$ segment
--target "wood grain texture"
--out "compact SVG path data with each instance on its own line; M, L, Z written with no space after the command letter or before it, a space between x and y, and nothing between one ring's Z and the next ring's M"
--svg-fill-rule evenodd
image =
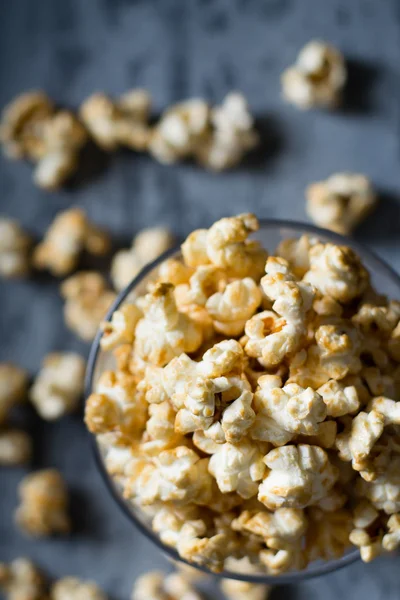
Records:
M99 154L80 184L50 195L33 187L30 165L0 160L0 191L1 213L17 218L38 238L58 211L77 204L85 208L93 219L110 230L119 241L128 239L141 227L165 222L181 236L196 227L207 225L219 216L251 209L262 217L305 219L303 190L308 183L342 169L366 172L384 193L381 208L356 235L400 271L399 235L400 231L400 110L400 10L398 0L328 0L182 0L0 0L0 106L22 91L34 87L43 88L61 104L74 107L96 89L117 94L132 86L143 86L152 92L157 113L169 103L192 96L203 96L218 102L231 88L243 91L258 117L264 140L263 154L234 172L214 175L187 164L167 168L134 153L122 152L107 158ZM0 561L26 553L34 558L53 575L70 574L97 579L115 599L127 599L135 574L166 563L159 553L132 528L109 497L94 467L87 436L78 416L51 426L32 420L36 441L35 467L53 465L62 469L73 491L73 507L79 526L70 539L44 542L26 541L13 527L11 517L21 471L0 471ZM15 360L35 372L44 353L57 349L86 349L64 327L56 282L48 276L25 282L0 282L0 360ZM293 61L299 48L312 37L329 40L344 51L350 62L350 81L344 109L336 113L300 112L282 102L278 76ZM323 578L273 592L272 600L335 600L340 597L356 600L398 600L400 581L396 557L379 561L367 567L359 564Z

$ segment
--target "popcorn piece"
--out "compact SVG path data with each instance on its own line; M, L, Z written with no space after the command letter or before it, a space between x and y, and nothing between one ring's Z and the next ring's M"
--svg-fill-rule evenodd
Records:
M0 363L0 425L5 424L9 412L13 406L21 402L26 394L28 383L28 375L25 370L11 363Z
M332 379L318 388L317 391L322 397L327 409L327 415L334 418L357 412L360 406L360 402L358 398L357 389L353 386L346 386Z
M158 274L158 278L160 282L166 282L171 283L175 286L189 283L190 278L193 274L193 269L187 266L180 261L172 258L170 258L162 262L159 267Z
M86 341L92 340L95 336L101 323L115 298L115 293L108 289L105 279L100 274L93 271L83 271L72 276L65 280L61 286L61 293L65 300L64 311L64 317L67 325L73 331L82 339Z
M113 312L111 321L105 321L102 325L103 334L100 343L102 349L107 351L116 347L122 344L133 344L136 326L141 317L143 316L141 310L134 304L125 304L119 309Z
M323 295L329 296L341 303L345 304L350 302L361 295L366 290L369 280L369 276L356 253L350 247L344 246L340 246L329 243L324 244L318 243L311 248L309 256L310 260L310 269L305 275L303 280L311 284Z
M0 562L0 590L5 592L7 599L12 600L43 600L47 597L46 592L46 581L42 574L32 562L25 558L17 558L8 565Z
M212 265L204 265L198 267L189 280L188 284L183 284L177 287L175 291L175 295L178 305L183 308L187 305L192 305L205 306L209 298L226 285L226 278L223 270Z
M175 448L180 445L185 445L186 441L176 425L176 413L167 400L159 404L150 404L148 411L149 417L146 424L145 436L145 440L141 445L141 449L146 455L153 456L157 456L161 451Z
M165 366L174 356L178 356L183 352L193 352L199 348L203 340L202 329L187 316L178 312L173 293L173 284L160 283L145 297L143 305L144 318L139 321L136 328L136 337L134 345L134 353L143 360L159 366Z
M389 532L384 535L382 541L382 545L385 550L391 552L395 550L399 547L400 543L400 514L393 514L389 519L387 524Z
M153 261L174 245L174 238L171 232L165 227L153 227L144 229L137 234L133 241L130 249L118 251L113 258L111 269L111 277L115 288L119 291L123 289L132 281L145 265ZM169 281L167 278L162 281Z
M349 545L349 537L352 526L351 514L348 510L343 509L327 513L316 507L310 507L308 510L308 517L310 520L306 535L306 552L308 560L311 562L318 559L331 560L336 559L342 556Z
M204 376L213 378L228 374L236 369L240 369L244 358L244 353L242 348L236 340L228 339L214 345L204 353L202 360L198 367L199 370Z
M25 477L19 485L19 494L21 502L15 513L16 522L23 532L31 536L42 537L54 534L67 534L70 529L70 521L67 511L68 498L65 484L60 474L54 468L37 472Z
M30 244L30 239L21 228L17 221L2 217L0 220L0 276L7 278L19 277L24 276L28 273L30 264L28 252Z
M318 225L344 235L348 235L374 208L377 202L376 195L368 178L362 175L354 173L338 173L331 176L327 180L311 184L306 190L307 202L307 211L312 220Z
M67 414L75 411L78 405L81 396L83 392L85 369L85 360L80 356L73 353L51 353L45 357L42 363L42 368L35 380L30 392L30 398L37 411L44 420L55 420Z
M212 295L208 300L206 304L206 309L213 319L213 324L216 331L228 336L239 336L243 331L247 320L252 317L261 302L262 293L252 278L245 278L228 284L224 291Z
M270 586L266 585L240 581L224 578L221 582L220 586L223 593L227 600L267 600L269 596Z
M210 109L207 103L200 99L191 99L168 108L161 117L159 122L153 130L149 146L149 150L153 157L163 164L170 164L189 157L193 155L201 141L207 134L209 127Z
M262 478L264 474L265 468L260 450L256 444L244 439L240 444L235 445L230 443L226 443L222 444L220 450L211 456L209 464L209 471L216 479L219 489L224 493L235 491L243 498L250 498L257 494L258 487L258 483Z
M132 600L201 600L202 596L195 590L188 579L184 574L176 573L172 573L168 575L155 571L151 571L139 577L136 582L132 594Z
M254 120L249 112L246 100L240 93L235 92L227 95L222 104L213 108L211 112L211 118L212 128L206 136L196 144L194 151L196 160L202 165L214 171L220 171L234 167L240 163L246 153L256 147L260 141L254 126Z
M108 236L89 222L83 210L76 208L72 208L57 215L47 232L45 238L35 249L33 259L35 267L39 269L47 269L57 276L63 276L73 271L77 267L80 253L84 250L92 254L101 255L108 252L110 242Z
M274 302L272 308L274 312L265 311L256 315L246 324L245 332L249 336L249 340L245 347L247 355L259 358L261 364L268 368L280 364L285 357L292 354L298 350L306 336L306 312L311 308L313 299L313 291L310 285L300 282L296 282L287 262L283 259L271 257L267 260L266 269L267 274L261 281L261 285L267 297Z
M372 502L375 508L382 510L387 514L391 515L400 512L400 456L393 458L385 472L380 475L373 482L368 482L361 479L358 481L359 493L363 495Z
M136 151L142 151L147 148L150 140L149 114L151 103L151 98L145 90L139 89L132 89L114 101L102 93L95 93L84 102L80 108L80 116L96 143L107 152L115 150L120 146L125 146Z
M311 247L317 243L318 239L305 235L304 235L297 239L291 238L283 239L279 244L276 249L275 255L285 259L289 264L292 271L296 278L301 279L310 268L309 255Z
M305 389L295 384L288 384L282 388L280 378L272 375L265 375L258 380L259 388L255 395L254 402L257 416L254 424L251 429L250 434L252 438L273 443L279 446L285 444L293 438L294 434L311 435L317 434L319 430L319 425L326 417L326 408L321 396L310 388Z
M29 435L23 431L15 429L8 429L0 431L0 466L13 466L26 465L30 460L32 453L32 441Z
M94 582L90 582L82 581L74 577L64 577L56 582L52 587L51 592L51 600L107 600L107 596L103 592Z
M257 512L244 510L232 524L233 529L243 532L247 532L261 537L269 548L278 549L284 549L296 542L300 539L305 532L307 527L307 521L304 514L301 510L289 508L279 508L274 512L270 512L265 510Z
M327 453L321 448L304 444L296 446L291 445L273 449L264 457L264 462L270 470L259 487L258 499L270 510L274 510L280 507L297 508L303 508L317 502L327 494L334 484L338 477L337 469L329 461Z
M297 544L285 549L276 550L272 549L264 549L259 552L259 559L269 575L278 575L286 572L290 570L301 570L307 567L307 561L304 550L300 544Z
M342 54L332 46L321 41L314 40L305 45L298 55L295 65L285 70L281 79L284 98L301 109L309 109L315 107L334 108L340 103L342 90L346 82L347 76L346 68Z
M210 259L207 252L207 242L208 230L203 229L192 231L181 246L181 249L185 265L192 268L196 268L200 266L207 265L211 263Z
M353 420L351 426L351 430L338 435L336 441L342 460L351 460L353 468L358 471L362 471L366 460L370 454L374 445L383 433L385 417L374 409L370 413L360 412Z
M225 559L230 550L227 535L223 533L218 533L210 537L204 537L206 534L206 527L204 522L200 520L187 523L183 526L177 548L179 553L182 558L188 561L205 567L217 573L222 571Z
M373 535L362 529L353 529L350 534L349 539L352 544L359 547L361 559L367 564L379 556L383 553L382 540L382 535L380 534Z

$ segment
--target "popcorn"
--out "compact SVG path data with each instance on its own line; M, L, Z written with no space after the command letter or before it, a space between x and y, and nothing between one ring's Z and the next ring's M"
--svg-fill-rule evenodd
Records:
M383 433L384 425L384 416L374 409L370 413L360 412L353 420L351 426L351 430L338 435L336 442L341 454L341 458L351 460L354 469L362 472L366 460L370 454L374 445Z
M291 269L296 278L301 279L310 268L309 253L312 246L316 244L318 240L307 235L302 235L299 239L291 238L283 239L279 244L276 249L275 255L284 259L288 262Z
M278 575L286 572L290 570L301 570L307 567L307 560L303 548L299 545L294 545L289 548L277 550L271 549L264 549L259 552L259 559L269 575Z
M133 240L131 248L126 250L121 250L114 255L111 267L111 276L115 289L120 291L126 287L132 281L145 265L153 261L174 245L174 238L170 231L165 227L153 227L141 230Z
M167 575L157 571L151 571L139 577L136 581L132 594L132 600L201 600L202 596L193 588L188 579L184 574L174 573Z
M327 513L316 507L310 507L307 514L309 521L306 537L306 553L308 561L313 561L318 559L331 560L341 557L350 544L349 537L352 526L351 514L348 510L343 509Z
M373 482L368 482L361 479L358 482L358 489L359 493L365 496L372 503L374 507L385 512L386 514L391 515L400 512L400 457L398 456L392 459L385 472L380 475Z
M258 512L252 511L245 511L241 512L238 518L233 521L232 528L238 531L245 531L262 538L268 548L279 549L284 549L289 547L299 540L305 532L307 527L307 520L302 510L287 508L278 508L275 512L271 512L264 510Z
M107 285L103 276L93 271L82 271L70 277L63 282L61 286L61 293L65 300L64 311L64 316L67 326L85 341L90 341L95 337L101 322L115 299L115 295L111 290L107 289Z
M101 326L103 333L100 343L102 349L106 351L122 344L131 344L134 339L136 326L140 319L143 315L140 309L134 304L125 304L119 309L113 312L111 321L104 322Z
M268 600L270 590L270 586L266 585L247 582L224 578L221 582L220 586L223 593L227 600Z
M187 522L182 528L180 538L177 547L179 555L184 559L191 562L207 568L214 572L218 573L222 571L225 558L230 550L228 542L227 535L223 533L218 533L210 537L204 537L206 533L206 527L204 522L200 520L199 521Z
M236 445L227 442L221 445L220 450L211 456L209 463L209 471L216 480L219 488L223 493L227 493L235 491L243 498L250 498L256 495L259 486L258 482L262 479L265 471L265 467L263 463L263 456L257 444L247 441L243 441Z
M251 438L269 442L278 446L285 444L293 438L295 434L310 435L318 434L319 424L326 418L326 408L321 396L310 388L305 389L295 384L289 384L281 388L282 383L279 377L271 375L265 375L258 380L259 388L255 395L256 420L250 432Z
M192 305L205 306L210 297L216 293L220 289L225 287L226 281L223 270L212 265L204 265L198 267L194 273L190 277L188 284L182 284L177 287L175 291L175 296L178 304L183 310L186 305Z
M327 416L334 417L334 418L357 412L360 406L360 402L358 396L356 387L352 386L346 386L333 379L331 379L317 389L318 394L321 396L327 408Z
M252 278L245 278L228 284L224 291L212 295L207 301L206 308L213 320L213 324L216 331L225 335L238 336L244 329L247 320L252 317L261 302L261 292Z
M34 537L43 537L55 534L67 534L70 529L70 521L67 511L68 496L64 481L59 473L54 469L38 471L25 477L19 485L19 494L21 502L15 513L16 522L23 532Z
M46 356L42 363L42 368L35 380L30 392L30 398L37 411L42 418L46 420L55 420L67 414L75 411L78 405L81 396L83 392L85 369L85 362L81 356L73 353L51 353Z
M28 251L30 246L30 238L22 229L17 221L3 217L0 217L0 276L7 278L21 277L26 275L29 271L30 263Z
M312 40L299 53L295 64L284 71L281 78L283 94L287 101L302 109L309 109L314 107L329 108L334 108L340 103L342 91L346 82L347 76L346 68L342 54L335 47L318 40Z
M64 577L56 582L52 587L51 592L51 600L107 600L107 596L103 592L94 582L90 582L82 581L74 577Z
M306 191L307 201L307 211L312 220L318 225L344 235L348 235L375 207L377 199L371 183L368 178L360 174L344 172L332 175L326 180L309 185Z
M387 524L389 532L384 535L382 539L382 545L385 550L391 552L395 550L399 547L400 543L400 514L393 514L389 519Z
M177 104L169 108L164 112L156 126L153 130L149 145L149 153L160 162L166 164L171 164L189 157L195 153L197 148L201 143L202 139L206 137L209 129L210 109L207 103L200 99L192 99Z
M310 260L310 269L304 276L303 280L311 284L323 295L328 295L342 304L346 304L358 297L366 290L369 280L369 276L356 253L350 247L344 246L339 246L329 243L324 244L318 243L311 248L309 256Z
M111 99L103 93L95 93L84 102L80 108L80 117L96 143L106 151L114 151L120 146L125 146L136 151L142 151L147 149L150 139L149 115L151 104L151 98L145 90L139 89L131 89L116 100Z
M28 383L28 375L25 370L11 363L0 363L0 425L4 424L12 407L21 402L26 394Z
M43 600L47 597L46 594L47 588L45 579L42 574L30 560L25 558L17 558L8 565L0 562L0 588L6 595L7 599L12 600Z
M194 149L195 159L202 165L214 171L220 171L234 167L241 161L247 152L252 150L259 144L259 137L254 127L254 120L250 114L246 100L240 93L234 92L227 95L221 105L213 108L211 112L211 119L212 127L209 131L196 145Z
M326 495L334 484L338 477L337 469L331 464L325 451L321 448L300 443L297 447L293 445L286 446L272 450L265 456L264 462L270 470L259 487L258 498L270 511L281 507L296 508L303 508L315 503Z
M268 368L280 364L285 357L292 354L298 350L302 343L306 334L306 312L312 307L313 293L312 287L301 282L296 282L287 262L283 259L271 257L267 260L266 269L267 274L261 281L262 288L269 299L274 302L272 307L273 311L265 311L256 315L246 324L245 333L250 337L244 349L249 356L257 357L263 366Z
M93 255L102 255L108 252L110 244L109 236L89 222L84 211L78 208L73 208L58 214L48 230L44 239L35 249L33 257L34 266L39 269L47 269L57 276L64 276L76 269L81 252L85 250Z
M167 364L174 356L178 356L183 352L193 352L199 348L203 340L201 328L187 316L178 312L173 294L173 284L160 283L146 296L142 308L145 316L138 322L136 329L136 338L134 344L134 352L145 361L160 366Z
M6 429L0 431L0 466L15 466L26 465L30 460L32 453L32 441L30 437L26 432L16 429Z

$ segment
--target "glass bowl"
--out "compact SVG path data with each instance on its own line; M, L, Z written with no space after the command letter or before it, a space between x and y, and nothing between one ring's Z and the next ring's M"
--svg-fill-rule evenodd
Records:
M351 564L360 558L359 551L353 548L340 558L328 561L316 561L303 570L290 572L277 576L262 574L249 574L227 571L215 573L203 567L189 563L181 558L175 549L164 544L151 527L151 519L138 507L124 499L119 489L106 470L101 451L95 437L92 435L92 443L97 464L106 484L117 503L133 524L163 552L168 558L191 566L210 575L257 583L272 584L282 584L293 583L332 572ZM351 239L307 224L280 220L260 220L260 230L251 237L261 241L266 249L272 254L282 238L297 238L304 234L316 237L322 241L348 245L358 253L371 276L371 282L378 291L394 298L400 298L400 278L394 270L371 252ZM159 265L167 258L180 257L180 247L170 250L145 267L133 281L120 293L107 315L106 319L110 320L114 311L133 297L144 294L147 284L156 276ZM100 348L101 331L99 331L93 343L88 360L85 391L87 397L91 394L102 371L113 367L113 356Z

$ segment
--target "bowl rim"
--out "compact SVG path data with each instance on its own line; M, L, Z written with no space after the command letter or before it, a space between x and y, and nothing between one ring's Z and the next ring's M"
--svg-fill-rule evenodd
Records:
M216 573L203 566L192 563L182 558L174 548L164 544L156 533L147 528L132 512L120 494L105 467L95 435L88 432L96 463L108 491L127 517L144 536L149 539L168 557L197 569L209 575L254 583L275 585L293 583L309 579L336 571L349 565L360 559L360 553L358 549L353 550L338 559L331 560L318 564L314 568L290 572L279 575L247 575L224 570L220 573ZM349 245L362 256L366 257L390 278L394 279L400 290L400 275L388 264L372 251L356 241L326 229L320 228L311 224L298 221L275 219L259 219L260 229L285 228L302 231L303 234L311 234L323 236L330 241L344 245ZM104 320L109 322L113 314L137 285L154 269L164 261L175 254L180 250L180 244L166 251L156 259L143 267L134 279L117 295ZM103 332L99 329L94 339L89 352L85 377L85 404L88 397L92 392L93 380L100 348L100 342Z

